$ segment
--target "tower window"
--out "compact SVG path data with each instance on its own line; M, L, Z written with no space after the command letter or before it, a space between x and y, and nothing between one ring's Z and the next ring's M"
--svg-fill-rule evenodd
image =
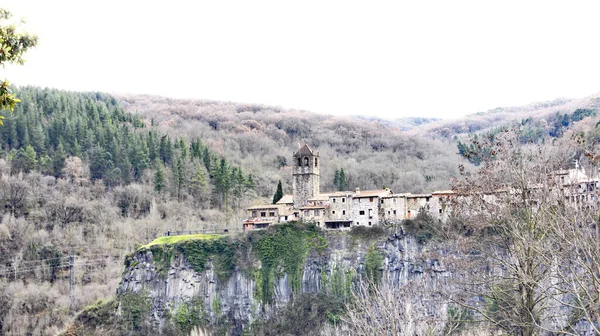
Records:
M345 198L342 198L342 203L344 203L345 202Z
M302 166L301 162L301 158L299 158L297 159L298 163L298 167L301 167Z
M345 215L346 213L345 209L344 211L343 209L342 214Z
M316 168L318 165L317 158L314 159L315 165Z
M359 210L359 215L365 215L365 211L361 210L360 212Z
M304 164L307 168L309 165L309 159L310 158L306 157L304 159Z

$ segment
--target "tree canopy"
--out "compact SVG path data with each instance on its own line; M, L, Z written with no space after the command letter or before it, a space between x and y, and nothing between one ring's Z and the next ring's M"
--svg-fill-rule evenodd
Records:
M0 8L0 65L4 66L7 64L17 64L22 65L24 62L23 54L28 50L37 45L37 36L23 32L19 32L18 25L10 22L12 15L10 11ZM8 110L13 111L16 104L20 101L12 91L9 86L9 81L5 79L0 84L0 110ZM3 123L4 116L0 115L0 125L4 124Z

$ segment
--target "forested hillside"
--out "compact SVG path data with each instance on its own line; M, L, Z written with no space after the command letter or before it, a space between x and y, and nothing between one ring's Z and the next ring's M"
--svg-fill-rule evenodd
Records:
M166 231L207 229L211 230L236 229L241 219L243 206L255 198L253 178L210 149L197 137L190 138L163 134L137 116L124 111L112 96L98 93L78 93L36 88L22 88L16 92L22 101L6 118L0 132L0 335L55 335L73 314L97 299L112 296L121 274L124 256L139 244L143 244ZM69 300L69 255L74 256L75 272L73 297Z
M258 105L248 105L225 102L190 100L178 100L152 96L124 95L117 98L127 111L138 114L143 120L156 125L158 129L169 134L201 138L204 143L256 176L257 193L265 198L273 196L278 180L282 180L285 193L291 193L291 174L290 157L304 141L321 154L321 191L335 190L334 175L336 170L343 168L347 176L349 189L357 188L376 189L386 186L397 192L410 192L417 193L447 188L460 160L454 144L425 138L419 135L405 135L396 123L372 118L364 118L322 115L309 112Z
M431 122L412 128L408 133L421 134L426 134L431 137L444 139L463 138L476 132L491 132L499 127L507 126L512 123L521 123L526 127L525 137L536 141L546 136L555 137L560 137L564 131L574 123L589 115L595 114L600 108L600 93L580 99L558 99L546 102L538 102L523 106L507 107L500 107L466 116L462 118L441 120Z

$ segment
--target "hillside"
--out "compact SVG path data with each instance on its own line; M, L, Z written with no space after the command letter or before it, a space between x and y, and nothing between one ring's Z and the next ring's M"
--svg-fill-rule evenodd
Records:
M271 197L280 178L283 182L284 192L291 192L291 171L289 165L290 156L304 141L320 153L322 159L321 176L321 191L334 190L334 174L336 169L344 168L348 176L349 188L378 189L385 185L396 192L409 192L418 193L447 188L451 179L457 172L456 166L461 160L454 145L416 135L407 135L401 130L412 128L416 123L429 121L416 119L404 120L406 127L397 127L402 121L392 122L375 118L333 116L316 114L311 112L258 105L247 105L225 102L190 100L179 100L152 96L124 95L116 97L126 111L138 114L147 124L154 123L160 131L190 137L200 137L208 146L254 175L257 180L257 193L264 197Z
M543 129L536 141L553 138L568 140L572 134L583 131L592 144L600 139L595 113L599 99L559 102L468 117L462 122L466 128L456 128L457 138L440 136L440 125L452 126L452 122L414 118L389 121L376 118L331 116L274 107L194 100L177 100L159 97L84 93L26 87L16 91L22 101L0 129L0 328L5 335L54 335L67 325L74 314L101 298L112 298L122 275L125 257L167 231L189 230L238 231L246 206L271 200L278 180L282 180L285 193L291 192L291 157L303 141L321 154L321 191L333 190L335 170L343 168L348 178L348 188L378 189L385 185L395 192L429 192L449 187L460 163L470 170L474 167L458 154L457 142L468 136L469 129L485 132L514 121L524 127ZM69 254L74 258L74 291L69 293ZM560 123L560 132L550 135L555 126Z
M477 132L483 133L488 132L500 126L507 125L513 122L523 123L536 121L535 131L540 133L539 137L548 136L556 137L556 131L562 134L570 125L568 120L563 123L565 114L572 115L577 111L596 111L600 109L600 93L579 99L556 99L552 101L532 103L524 106L500 107L469 115L462 118L439 120L417 126L409 130L408 134L423 135L439 139L463 138L468 135Z

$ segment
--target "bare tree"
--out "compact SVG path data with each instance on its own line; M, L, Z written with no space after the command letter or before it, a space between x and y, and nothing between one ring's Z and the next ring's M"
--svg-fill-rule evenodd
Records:
M553 214L561 203L557 183L550 173L559 170L569 161L568 148L536 145L521 145L519 139L519 129L512 129L475 143L486 155L483 159L481 168L472 174L465 173L463 179L456 181L455 188L459 196L456 200L455 215L461 217L468 228L467 235L460 238L468 258L462 270L467 276L452 300L464 307L471 309L484 321L513 335L537 335L544 331L555 331L562 322L559 318L561 293L554 289L555 260L553 256L557 246L552 238L553 224Z

